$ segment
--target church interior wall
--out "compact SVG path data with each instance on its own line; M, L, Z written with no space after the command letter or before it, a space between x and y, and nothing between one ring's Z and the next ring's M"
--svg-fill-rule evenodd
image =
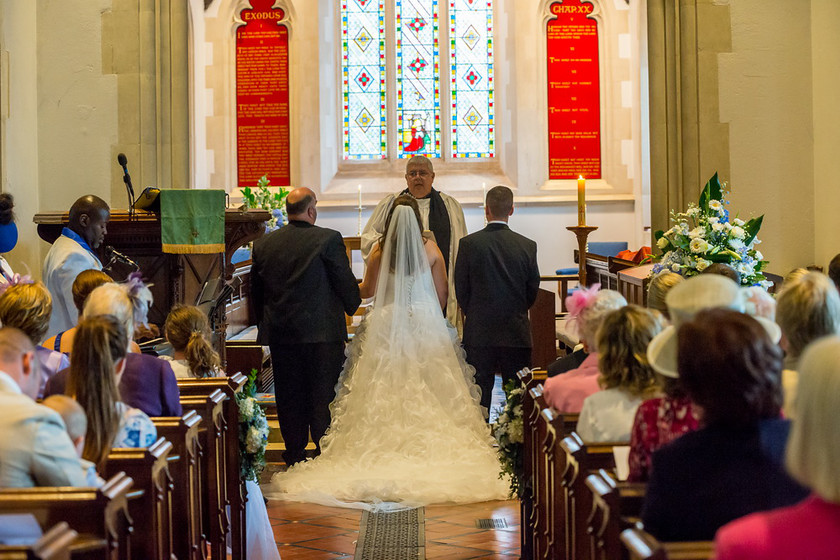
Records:
M806 2L774 2L771 10L765 0L737 0L730 3L732 38L732 53L720 54L720 120L729 124L731 175L728 179L732 188L731 207L743 216L764 214L760 250L771 263L770 270L783 274L795 267L814 264L815 185L814 164L814 116L812 112L811 17Z
M815 263L826 267L831 259L840 252L840 229L837 224L840 213L840 127L840 104L837 99L840 88L840 37L837 32L840 27L840 3L833 0L811 0L811 25L812 65L813 113L814 131L814 225ZM789 218L787 223L795 223L794 219Z
M811 4L774 2L772 10L761 0L701 0L700 11L727 4L729 17L707 16L701 31L713 41L732 41L727 49L698 42L698 59L717 74L717 87L703 85L709 104L698 125L707 147L719 140L720 159L729 159L733 208L743 214L766 214L762 249L776 272L813 263L823 265L839 249L834 219L840 196L834 184L838 175L840 141L836 101L839 6L831 0L812 0ZM28 219L37 211L65 210L76 197L89 192L103 197L117 209L125 206L121 177L113 159L122 148L126 118L119 116L132 96L112 72L131 22L122 24L123 36L113 33L112 12L147 3L121 0L67 0L61 3L3 0L0 109L2 113L2 189L15 194L22 240L9 257L13 265L40 263L46 249ZM575 240L564 227L575 222L574 188L546 192L544 124L539 77L544 70L541 0L498 0L497 42L504 58L497 84L505 99L499 119L507 119L499 165L519 199L512 226L539 241L541 271L570 263ZM327 189L336 168L338 145L322 116L338 117L326 63L336 56L334 37L323 35L336 22L324 16L333 1L279 1L292 15L290 22L293 123L292 182L322 191L320 223L349 235L357 234L358 211L349 194ZM214 0L205 13L201 1L192 0L190 31L197 39L190 44L192 118L190 128L192 186L233 189L236 182L234 159L232 14L245 0ZM632 83L612 122L630 134L634 147L620 140L611 148L628 153L609 173L625 173L619 189L607 192L593 183L588 191L588 222L599 227L592 240L624 239L636 247L646 241L647 167L644 157L644 89ZM630 2L631 11L608 49L623 66L610 72L622 92L628 77L643 76L644 2ZM463 200L470 232L482 227L479 174L465 177L473 185L463 191L464 174L440 172L437 185ZM380 173L381 192L403 188L400 160L391 171ZM599 0L602 9L613 17L626 5L623 0ZM365 192L363 219L367 218L380 193ZM716 151L705 149L702 166L714 168ZM629 41L633 54L624 59Z

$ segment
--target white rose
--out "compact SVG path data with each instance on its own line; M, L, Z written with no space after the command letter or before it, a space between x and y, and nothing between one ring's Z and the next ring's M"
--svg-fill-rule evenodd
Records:
M696 262L696 269L701 272L707 268L712 263L706 259L698 258Z
M708 220L709 223L714 224L719 223L719 218L717 217L712 217L708 218Z
M694 253L704 253L709 250L709 244L704 240L700 238L694 238L690 243L690 250Z
M714 222L713 224L712 222L712 227L713 231L717 232L721 232L724 228L724 224L722 224L718 222Z
M722 205L720 201L716 200L710 200L708 205L710 209L716 211L716 212L721 210L722 209Z
M736 227L732 227L730 234L736 238L740 239L744 239L746 235L745 231L742 227L738 226L734 226Z
M663 249L667 247L669 243L667 239L663 236L657 242L657 246L661 249Z
M704 237L705 233L705 229L702 227L698 226L689 232L689 237L693 239L696 238L700 237Z
M670 267L673 272L677 272L678 273L681 267L680 265L675 263L676 264L672 264L671 267Z

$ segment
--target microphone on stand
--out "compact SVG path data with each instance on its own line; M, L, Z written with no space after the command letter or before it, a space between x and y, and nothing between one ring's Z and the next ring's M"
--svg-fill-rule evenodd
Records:
M108 260L108 265L104 268L108 268L112 263L117 262L133 267L136 271L140 271L140 265L135 261L126 255L118 251L113 246L104 246L103 251L105 256Z
M122 168L124 173L123 180L126 186L129 202L129 216L133 215L134 210L133 206L135 201L134 193L130 175L127 168L127 159L124 153L119 153L117 159L118 163Z

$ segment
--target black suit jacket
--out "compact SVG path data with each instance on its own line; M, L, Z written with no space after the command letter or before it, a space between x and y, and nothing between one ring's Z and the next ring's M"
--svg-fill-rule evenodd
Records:
M784 470L783 460L790 424L788 420L768 419L751 428L741 430L719 426L708 427L683 435L653 453L652 469L642 513L645 529L661 541L695 541L712 540L718 528L730 521L751 513L792 505L808 496L808 490L797 484Z
M345 313L353 314L361 302L358 283L351 270L342 238L338 232L299 221L292 222L254 242L251 277L251 299L259 329L258 342L262 344L285 344L337 342L347 340Z
M463 341L465 346L530 348L532 344L528 311L536 298L539 286L539 272L536 259L537 247L535 242L513 231L505 224L491 223L482 230L461 239L455 266L455 290L458 303L465 315Z

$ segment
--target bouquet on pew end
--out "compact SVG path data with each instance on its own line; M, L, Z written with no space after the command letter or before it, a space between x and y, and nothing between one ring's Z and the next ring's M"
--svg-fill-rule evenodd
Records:
M239 428L240 474L244 479L259 483L259 477L265 467L265 452L268 439L269 428L266 416L256 398L256 384L257 370L253 368L248 376L248 381L236 396L239 412Z
M655 243L664 253L659 262L653 268L651 276L665 270L675 272L685 277L697 275L714 263L725 263L739 272L742 286L756 286L769 287L772 283L767 281L763 273L768 263L756 246L761 243L757 237L764 216L756 217L746 221L736 217L730 220L725 188L716 172L703 189L698 204L690 203L686 211L679 213L671 211L670 221L674 224L669 230L655 232Z
M498 417L494 430L494 435L499 444L499 455L502 468L498 478L510 478L510 495L521 498L523 490L522 479L524 475L523 470L523 455L524 431L522 401L524 392L520 383L516 380L510 380L504 387L506 402Z

